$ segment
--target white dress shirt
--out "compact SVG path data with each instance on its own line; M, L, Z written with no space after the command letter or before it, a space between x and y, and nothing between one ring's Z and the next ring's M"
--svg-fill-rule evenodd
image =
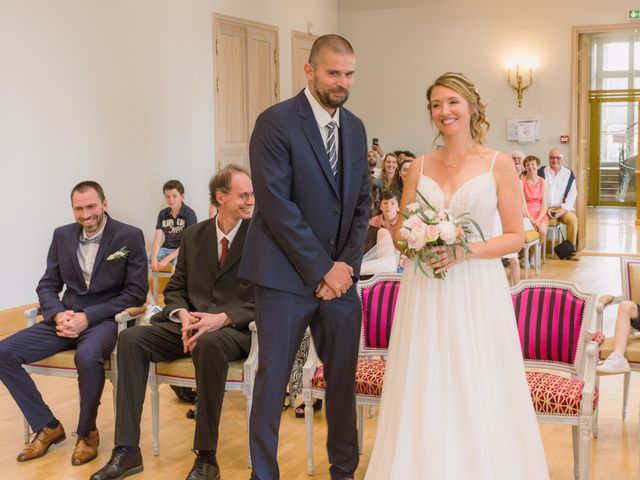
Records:
M563 166L556 175L548 165L544 170L547 187L548 197L547 202L549 207L560 207L567 211L573 211L575 208L575 203L577 195L576 179L573 181L565 200L564 197L565 190L571 174L571 170Z
M340 127L340 119L339 108L337 108L332 118L329 114L312 95L308 87L306 87L304 92L309 102L322 137L323 143L326 151L329 132L327 126L332 120L336 123L338 128ZM336 152L339 152L339 130L338 130L335 137L336 145Z
M100 243L98 243L78 244L77 255L79 263L87 289L89 288L91 277ZM105 214L102 227L93 236L88 237L83 229L81 237L86 240L90 240L96 237L101 236L108 220L108 218Z

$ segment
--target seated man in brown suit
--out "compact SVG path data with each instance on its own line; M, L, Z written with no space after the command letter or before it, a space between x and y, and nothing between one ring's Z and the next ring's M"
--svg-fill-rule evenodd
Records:
M254 195L250 177L244 169L231 165L218 172L209 185L211 203L218 208L218 216L185 229L181 242L175 272L165 290L165 309L151 318L152 325L129 328L120 335L118 345L118 372L117 407L114 448L110 461L92 476L91 480L119 479L143 471L143 465L139 445L141 416L150 362L161 362L191 355L195 366L198 395L196 425L193 449L197 454L193 467L187 476L187 480L220 479L220 473L216 458L219 423L229 362L246 356L250 348L249 324L254 318L254 301L253 284L238 278L238 270L246 232L253 211Z

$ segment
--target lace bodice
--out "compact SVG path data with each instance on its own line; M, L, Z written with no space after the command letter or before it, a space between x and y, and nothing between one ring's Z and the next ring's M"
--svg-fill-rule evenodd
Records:
M418 190L432 205L446 209L450 214L457 216L468 212L471 218L479 224L486 238L496 235L497 201L496 187L492 170L484 173L471 178L461 185L452 195L449 200L449 204L445 205L444 193L438 183L427 175L421 174L417 187Z

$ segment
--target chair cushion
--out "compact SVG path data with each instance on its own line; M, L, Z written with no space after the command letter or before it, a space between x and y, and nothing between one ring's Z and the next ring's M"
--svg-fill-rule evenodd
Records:
M524 236L524 243L528 243L533 241L535 240L539 240L539 236L540 237L538 232L534 230L526 230Z
M365 396L377 397L381 396L383 380L386 364L385 360L370 359L358 360L356 371L356 395ZM311 382L312 388L320 390L326 390L326 384L324 374L324 366L319 366L316 370Z
M581 413L581 402L584 385L584 381L569 378L545 372L527 371L526 375L532 400L536 414L540 414L570 416L579 416ZM596 408L599 394L597 387L594 393L594 409Z
M195 379L195 367L191 358L191 356L170 361L160 362L156 364L156 374L159 375L184 379ZM227 375L227 382L243 382L244 366L245 359L229 362L229 367Z
M28 364L32 366L55 368L71 370L77 370L74 362L74 358L76 350L72 350L67 350L50 356L38 361ZM110 359L107 359L104 364L105 371L111 371Z
M640 364L640 335L630 335L627 345L627 349L625 355L627 359L630 363L635 363ZM613 350L614 341L613 337L606 339L600 350L600 358L605 359Z

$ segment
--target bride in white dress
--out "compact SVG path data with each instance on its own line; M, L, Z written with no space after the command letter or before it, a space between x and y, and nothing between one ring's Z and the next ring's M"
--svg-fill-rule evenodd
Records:
M478 222L488 240L475 239L470 242L472 253L467 255L460 249L456 258L449 258L444 250L438 252L444 265L435 271L446 271L446 280L433 279L416 270L411 260L407 262L398 297L391 338L375 444L366 475L367 480L435 479L442 480L548 480L548 472L538 426L527 386L514 313L507 280L499 257L520 250L523 240L519 179L510 156L482 146L488 126L483 105L474 85L463 74L447 73L438 78L427 92L428 106L433 124L443 138L444 146L413 162L403 192L401 209L418 198L416 189L433 205L442 207L457 215L467 212ZM494 233L497 211L502 219L502 235Z

